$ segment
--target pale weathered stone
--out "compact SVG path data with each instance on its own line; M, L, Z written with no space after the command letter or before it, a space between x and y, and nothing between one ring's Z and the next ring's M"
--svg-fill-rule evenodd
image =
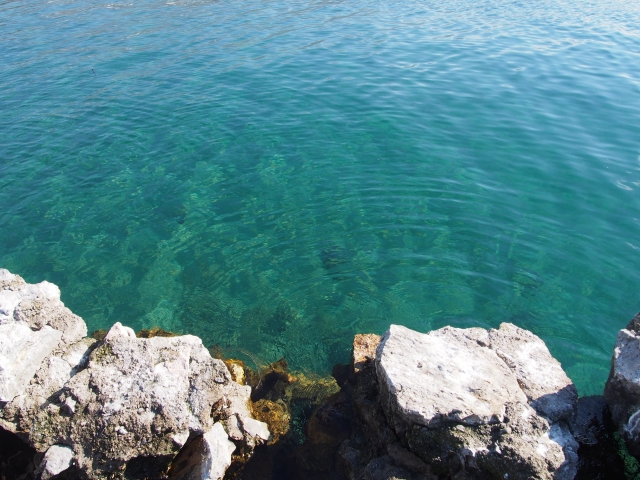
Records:
M229 441L222 423L233 417L240 432L235 441L244 442L244 453L250 452L254 445L270 438L265 424L252 419L248 407L251 388L234 383L223 361L213 359L198 337L190 336L136 338L132 329L116 323L101 342L86 337L86 325L60 302L58 288L46 282L32 286L5 270L0 271L0 400L7 403L0 407L0 427L22 435L38 452L48 452L42 467L42 478L47 478L71 456L79 469L90 478L124 478L130 461L136 460L136 468L143 468L150 478L162 477L179 450L189 444L188 438L201 438L205 455L195 464L202 479L221 478L230 463L234 444Z
M120 322L116 322L110 329L107 333L104 339L105 343L113 340L117 337L132 338L136 338L134 330L129 327L123 326Z
M41 480L46 480L68 469L71 465L74 455L73 449L65 445L53 445L48 449L43 458L40 468L40 476Z
M559 362L552 356L544 342L533 333L508 323L503 323L498 330L494 329L489 331L490 346L513 372L520 387L526 395L529 402L539 413L554 421L561 419L570 420L575 411L578 396L577 390L562 368Z
M205 454L205 461L202 462L202 480L220 480L224 475L231 462L231 456L235 449L235 445L229 441L226 432L220 423L216 423L211 429L203 435L204 443L206 447Z
M625 329L620 330L617 337L612 357L610 374L605 386L604 395L605 400L611 410L612 418L631 453L640 459L640 312L634 318Z
M61 340L62 333L47 326L38 331L34 331L24 324L9 323L0 325L0 401L8 402L24 391L45 358L57 347Z
M39 330L46 325L61 332L63 341L67 343L77 342L87 335L86 325L83 320L64 306L60 299L60 292L57 286L46 281L36 284L28 284L18 276L10 273L6 270L0 268L0 324L19 322L25 324L34 330Z
M96 340L88 338L87 338L61 349L57 349L57 354L51 355L42 362L34 377L30 381L29 385L0 411L0 426L10 431L17 432L31 429L33 420L39 414L42 405L47 403L49 398L59 396L65 384L80 370L86 365L89 353ZM73 399L60 397L61 409L64 414L73 414L75 410L75 403Z
M169 476L170 480L219 480L223 478L227 468L231 463L231 456L235 449L235 445L230 441L221 423L215 423L211 429L202 435L195 438L182 450L173 463Z
M542 342L534 335L509 324L503 324L498 330L443 328L426 335L393 324L378 347L375 365L380 392L380 401L388 421L403 445L428 465L435 475L465 478L487 475L491 478L571 480L577 471L577 443L562 419L571 417L575 411L575 389ZM540 401L555 396L554 401Z
M254 419L247 416L242 419L242 427L247 434L253 437L259 438L265 441L269 440L270 434L267 425L263 422Z
M510 370L494 351L481 345L465 330L448 327L431 334L421 334L402 326L392 325L378 347L377 370L381 386L383 404L392 415L407 422L430 426L435 426L447 421L473 425L496 423L503 420L505 403L511 401L526 402L526 398Z

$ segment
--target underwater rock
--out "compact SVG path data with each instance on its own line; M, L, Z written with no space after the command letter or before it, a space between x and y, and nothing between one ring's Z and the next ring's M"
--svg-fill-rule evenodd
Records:
M538 337L511 324L503 324L498 330L443 328L426 335L392 324L378 347L375 366L380 390L380 402L391 427L403 445L430 466L436 475L484 475L508 478L572 479L576 474L578 445L564 420L575 413L577 394L574 387Z
M247 454L270 437L266 424L252 418L249 409L250 387L235 383L222 360L213 359L197 336L173 336L153 330L144 338L138 338L130 328L116 322L100 341L86 337L86 325L60 302L58 288L46 282L33 286L4 270L0 270L0 329L4 329L0 339L0 426L17 435L38 452L45 453L40 469L42 478L56 475L71 466L89 478L164 478L172 461L187 443L194 456L186 462L195 467L187 478L220 479L231 462L231 453L238 445ZM193 449L193 438L201 438L201 450ZM235 444L228 440L232 433Z
M291 416L288 406L283 400L275 401L264 399L253 402L252 409L253 416L257 419L267 424L272 436L269 440L269 443L275 443L290 430Z
M612 356L610 374L605 386L604 395L605 400L611 410L612 418L630 453L640 459L640 313L638 313L627 326L619 331Z
M343 246L332 244L321 249L320 254L320 258L323 266L328 272L332 272L335 268L348 263L349 259L348 251Z

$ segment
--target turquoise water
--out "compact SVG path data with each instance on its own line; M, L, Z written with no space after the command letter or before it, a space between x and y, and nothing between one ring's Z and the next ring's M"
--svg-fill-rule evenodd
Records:
M383 332L391 322L426 331L446 325L495 327L505 320L534 331L547 342L583 395L602 391L616 333L640 307L640 3L619 0L565 1L454 0L450 1L204 1L0 0L0 265L34 282L47 279L61 286L63 301L95 330L120 321L137 329L152 326L203 336L204 341L251 363L265 363L285 356L293 368L326 374L336 362L347 362L353 333Z

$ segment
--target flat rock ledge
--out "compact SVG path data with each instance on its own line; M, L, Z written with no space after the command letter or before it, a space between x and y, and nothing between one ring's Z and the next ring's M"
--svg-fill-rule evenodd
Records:
M171 337L136 338L133 330L116 322L101 342L87 337L87 325L60 302L60 289L46 281L36 285L28 284L20 277L0 268L0 427L16 434L39 453L41 461L33 476L44 479L52 478L70 469L80 478L105 479L130 478L221 479L232 460L232 452L241 451L245 455L270 437L267 425L251 417L249 409L250 387L235 383L222 360L213 359L198 337L188 335Z
M417 480L432 479L546 479L569 480L575 477L578 465L578 442L574 439L569 426L576 413L577 390L540 338L530 332L504 322L497 330L445 328L424 334L394 324L380 339L374 358L367 362L361 359L371 358L372 338L356 338L353 357L354 395L355 409L362 420L362 435L354 435L339 447L343 474L349 479L380 479L403 478Z
M638 313L627 326L619 331L612 356L610 374L605 386L604 395L605 400L610 409L613 421L617 427L619 433L624 440L629 452L640 460L640 313Z

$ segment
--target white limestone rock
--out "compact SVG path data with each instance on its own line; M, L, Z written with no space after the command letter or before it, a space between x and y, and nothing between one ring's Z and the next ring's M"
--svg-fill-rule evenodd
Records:
M105 336L104 341L91 348L86 367L67 379L50 408L32 410L31 425L26 425L28 419L20 417L25 429L29 429L31 443L39 450L45 450L52 443L63 437L75 450L78 467L92 478L103 478L121 475L130 460L148 457L151 468L157 468L158 476L190 437L206 435L214 426L213 414L223 422L230 418L239 418L242 431L240 438L250 448L270 435L266 425L250 418L248 407L250 387L236 384L222 361L213 359L198 337L190 336L136 338L131 329L116 323ZM64 373L71 372L71 365L63 359L80 358L80 352L70 348L54 364L66 363L68 369ZM211 468L227 464L226 460L216 460Z
M136 338L131 329L116 323L107 334L103 343L91 352L87 368L76 375L64 386L64 402L74 401L74 412L67 429L77 455L79 466L91 476L98 478L117 472L130 460L137 457L174 457L189 435L201 435L211 430L214 424L212 413L217 407L221 409L220 415L231 414L224 399L240 393L245 409L250 390L238 390L223 362L212 358L198 337L190 336ZM40 424L53 423L52 414L46 413Z
M526 402L526 398L510 370L494 351L479 344L473 334L486 337L486 331L464 330L448 327L429 334L421 334L402 326L392 325L378 347L377 371L381 386L383 405L396 417L400 417L403 421L427 426L436 426L448 421L469 425L476 425L502 422L504 415L505 403L511 401Z
M570 421L575 412L578 397L577 390L562 368L560 364L551 354L543 341L533 333L508 323L503 323L498 330L492 328L489 332L490 346L511 370L515 376L520 387L527 397L528 402L536 409L538 413L553 421L562 419Z
M230 463L234 444L229 441L223 426L234 418L239 431L236 441L243 442L245 453L270 437L266 425L251 418L248 405L251 388L234 383L223 361L213 359L198 337L190 336L136 338L134 331L116 322L101 342L86 337L86 325L60 302L58 288L46 282L31 286L18 276L0 269L0 402L0 426L18 434L39 452L47 452L41 471L44 479L65 464L70 451L75 465L90 479L123 478L130 461L136 461L136 468L144 468L151 477L161 477L178 452L190 444L189 438L202 438L205 455L191 460L203 478L221 478Z
M61 332L63 341L67 343L77 342L87 335L87 328L83 320L64 306L60 299L60 291L57 286L46 281L36 284L28 284L20 277L11 273L4 269L0 269L0 324L7 324L22 323L34 330L38 330L47 325Z
M38 331L34 331L25 324L0 324L0 401L9 402L25 390L43 362L59 344L63 334L47 325Z
M640 459L640 312L634 318L626 328L620 330L617 337L612 357L610 374L605 386L604 395L605 400L611 411L612 418L630 453Z
M14 432L29 431L42 406L48 405L47 408L56 410L57 406L48 402L49 397L60 396L63 388L70 379L87 364L89 353L96 341L90 338L84 338L78 342L58 349L56 354L52 354L41 362L40 367L32 378L27 378L30 382L22 392L14 397L0 412L0 425L7 430ZM70 415L75 412L75 402L71 399L60 398L60 406L63 414ZM43 445L42 450L47 447Z
M577 443L561 419L572 417L575 407L575 388L539 338L510 324L503 324L498 330L444 328L425 335L394 324L385 334L378 347L375 364L382 405L389 423L408 448L433 468L437 475L453 475L457 471L478 472L508 478L572 479L577 470Z
M246 415L241 421L242 427L245 433L251 437L260 439L263 441L269 440L270 434L267 425L263 422L254 419Z
M61 473L66 470L71 466L74 455L73 449L65 445L53 445L48 449L43 458L40 468L39 468L41 480L47 480L52 477Z

